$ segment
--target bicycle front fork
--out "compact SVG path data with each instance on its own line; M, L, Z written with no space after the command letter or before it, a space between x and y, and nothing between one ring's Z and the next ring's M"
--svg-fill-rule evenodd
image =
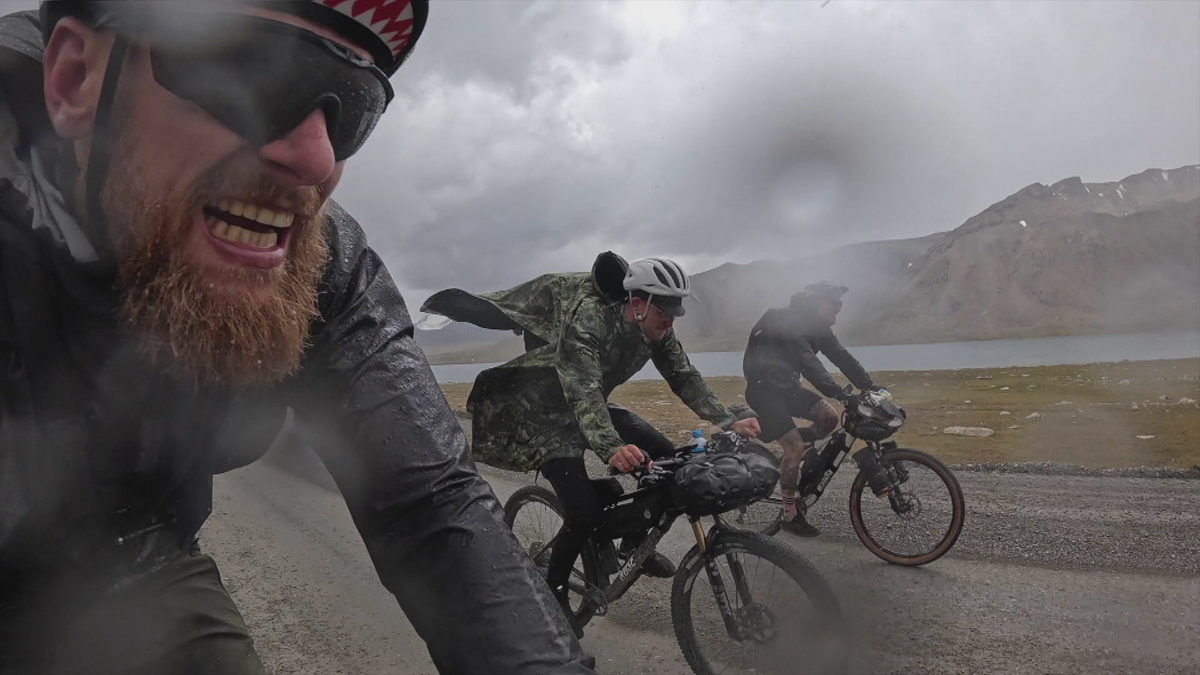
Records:
M855 454L854 458L860 469L866 476L867 482L873 493L878 497L893 497L898 487L908 479L907 471L901 466L892 462L888 462L883 459L886 452L897 447L893 441L879 446L869 445Z
M747 639L748 632L730 600L725 580L721 573L717 556L710 551L711 540L706 536L698 517L689 517L697 543L705 562L705 569L717 604L728 633L734 640L741 641ZM725 555L740 601L737 606L746 606L752 602L743 563L731 553ZM719 528L721 525L720 516L716 516Z

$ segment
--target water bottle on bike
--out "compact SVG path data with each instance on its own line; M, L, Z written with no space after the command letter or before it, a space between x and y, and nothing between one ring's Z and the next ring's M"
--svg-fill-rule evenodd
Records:
M692 455L705 453L707 449L707 439L703 438L702 430L697 429L692 432Z

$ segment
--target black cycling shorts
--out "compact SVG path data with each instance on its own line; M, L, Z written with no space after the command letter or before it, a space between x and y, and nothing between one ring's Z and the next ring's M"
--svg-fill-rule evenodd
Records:
M817 393L798 385L790 388L781 388L760 384L748 384L745 395L746 402L757 414L761 429L759 440L766 442L776 441L790 431L797 428L793 418L799 418L814 421L812 413L815 406L824 401L823 397Z

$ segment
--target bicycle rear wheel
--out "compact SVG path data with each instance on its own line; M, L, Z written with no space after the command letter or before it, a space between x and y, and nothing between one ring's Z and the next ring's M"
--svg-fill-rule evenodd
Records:
M545 578L549 561L551 546L563 524L561 504L552 490L538 485L531 485L518 489L506 502L504 508L504 522L513 532L522 547L530 557L541 575ZM575 565L568 583L568 598L573 618L581 627L594 616L595 608L584 599L583 590L587 585L602 586L599 580L599 562L593 543L588 541Z
M840 673L845 671L844 622L839 605L829 586L814 567L789 546L759 533L717 528L703 553L696 546L686 555L675 578L672 593L672 617L677 639L690 666L699 675L746 673L787 675Z
M912 449L896 449L885 453L882 460L885 467L890 467L905 478L894 483L889 494L877 499L867 486L866 474L860 471L851 487L849 503L851 520L855 531L862 543L874 554L889 563L906 566L920 566L938 559L954 545L962 530L965 517L965 503L960 485L948 467L932 455Z
M724 521L733 528L762 533L769 536L775 534L780 528L780 516L782 508L782 495L777 482L771 495L751 504L738 507L720 514ZM745 442L739 446L738 451L757 455L771 462L775 468L779 469L780 459L770 449L760 444L752 442Z

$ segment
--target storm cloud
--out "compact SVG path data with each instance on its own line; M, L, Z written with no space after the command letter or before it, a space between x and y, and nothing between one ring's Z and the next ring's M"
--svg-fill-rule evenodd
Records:
M1149 167L1172 167L1200 162L1200 3L855 3L754 3L436 3L424 42L397 79L399 99L370 146L349 167L340 197L363 221L415 306L428 290L454 285L476 290L504 287L547 271L586 269L598 250L676 256L695 272L722 262L791 257L854 241L915 236L955 227L985 207L1032 182L1053 182L1074 174L1091 181L1114 180Z
M452 285L478 291L506 287L544 272L586 269L598 251L677 257L692 272L730 261L796 257L851 242L922 235L951 228L1023 186L1078 175L1086 181L1112 181L1151 167L1171 168L1200 162L1200 2L897 3L891 2L511 2L433 1L429 27L411 59L393 80L398 96L371 141L350 163L336 197L361 221L414 309L431 291Z

